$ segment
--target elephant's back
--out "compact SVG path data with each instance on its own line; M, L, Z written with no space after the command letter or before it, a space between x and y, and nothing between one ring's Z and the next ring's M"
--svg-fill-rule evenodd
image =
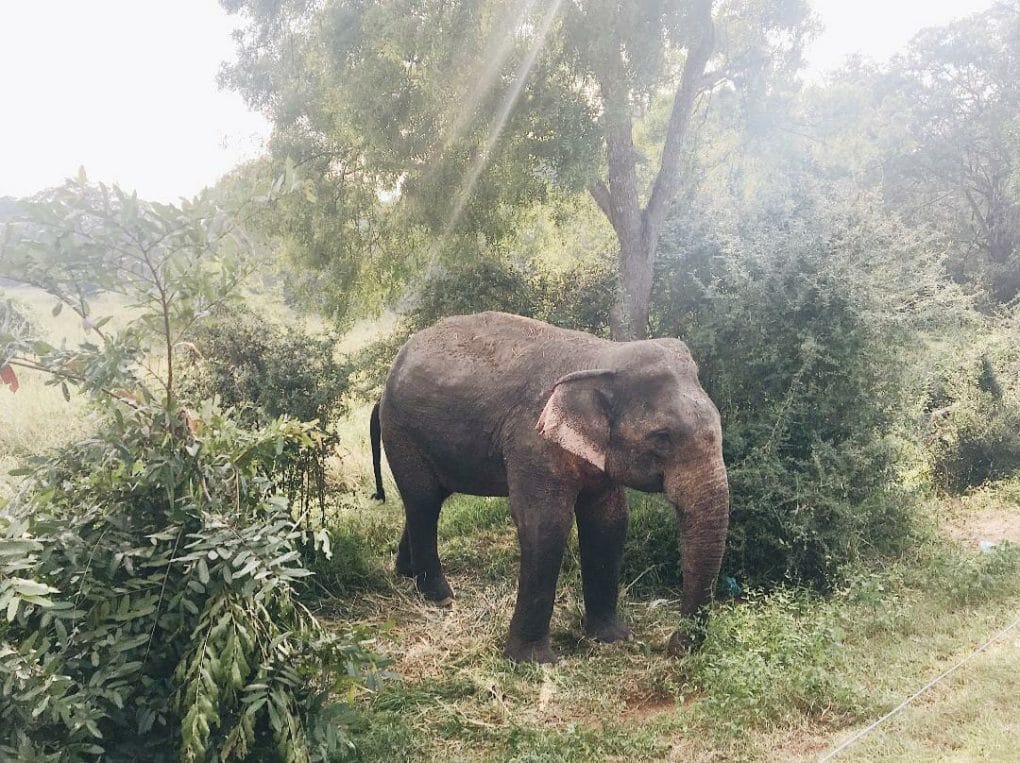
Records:
M589 360L611 343L585 333L561 329L539 321L505 313L493 312L447 318L411 337L395 359L385 386L381 409L385 441L387 430L409 436L422 446L427 443L439 461L441 452L458 453L464 459L466 452L485 460L501 459L501 439L505 422L526 419L532 427L553 384L561 375L591 364Z
M608 343L586 333L560 328L538 320L506 313L492 311L481 313L448 317L412 337L405 347L412 353L423 353L426 357L441 356L455 360L464 368L489 369L502 373L517 365L542 359L531 357L551 346L567 350L571 347L591 349Z
M400 395L438 395L444 399L482 397L487 398L520 393L534 382L550 384L563 373L574 370L577 363L610 343L585 333L563 329L530 318L498 312L485 312L446 318L410 338L396 358L387 381L387 392Z

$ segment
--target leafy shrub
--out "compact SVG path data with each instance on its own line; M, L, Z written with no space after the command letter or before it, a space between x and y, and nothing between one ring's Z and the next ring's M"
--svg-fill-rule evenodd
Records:
M981 554L965 553L955 548L937 555L931 562L931 577L938 581L937 589L949 606L970 606L992 600L1017 588L1016 581L1020 580L1020 546L1007 543L1002 543L995 546L990 552Z
M344 412L343 396L349 388L350 367L336 357L336 337L329 334L317 336L295 327L279 328L241 305L218 309L211 318L195 326L190 344L196 355L186 370L183 393L194 400L218 396L222 404L235 409L238 418L255 426L263 425L279 416L318 422L321 430L313 447L300 449L289 446L279 460L282 482L292 499L300 498L306 511L314 498L324 516L328 491L326 459L336 451L337 440L329 432L328 425Z
M890 261L914 262L911 251L897 250L895 232L859 226L856 217L839 208L822 208L776 225L770 218L747 221L727 238L695 225L674 232L674 251L661 258L652 314L653 334L684 337L699 363L702 384L722 412L725 454L731 483L732 516L726 570L756 585L795 580L825 587L837 580L839 568L871 547L893 550L907 541L912 530L908 503L897 487L895 446L890 434L904 418L907 361L910 357L909 335L895 309L910 289L924 286L915 273L913 287L905 274L890 270Z
M609 335L609 312L615 291L615 274L607 264L596 261L579 263L570 269L557 273L534 269L528 270L496 260L483 260L438 273L426 280L414 306L394 333L369 345L354 357L353 364L358 370L354 377L353 386L357 393L367 399L378 397L391 364L402 346L413 333L428 327L445 317L494 310L540 319L562 327L587 331L604 336Z
M215 311L211 317L196 325L190 339L198 358L188 370L186 392L196 398L218 396L224 406L238 408L240 414L256 423L262 423L284 415L303 421L318 421L324 427L344 412L343 396L347 390L350 367L336 356L336 337L330 334L315 335L294 326L280 327L259 316L249 308L237 305Z
M380 396L391 366L398 353L411 334L408 324L403 323L393 333L370 343L353 356L353 366L357 369L352 376L351 381L352 392L364 400L375 402Z
M927 405L929 425L926 441L931 460L932 474L937 487L950 492L960 492L991 480L1007 477L1020 469L1020 389L1004 388L993 362L986 354L979 361L963 368L938 373L930 384ZM1003 358L1006 368L1010 367L1008 359Z
M228 215L199 199L180 208L143 202L116 189L89 186L84 176L27 206L28 219L7 232L0 269L47 290L61 306L76 312L93 336L77 348L58 348L20 332L0 331L0 359L48 372L57 385L77 387L94 401L103 422L95 436L36 461L29 481L6 506L0 522L0 601L7 620L0 633L0 757L7 759L137 759L226 760L247 758L256 750L290 762L330 759L350 750L346 703L335 698L363 683L374 659L352 634L327 633L296 597L310 547L329 555L328 535L301 531L300 514L281 493L280 480L291 453L300 458L323 439L314 425L281 418L263 423L233 420L213 403L188 400L180 385L178 350L189 343L196 320L227 300L244 275L238 264L246 240ZM124 294L136 308L127 325L115 333L92 309L87 296L98 288Z
M861 709L841 649L842 632L835 607L807 594L781 589L767 595L755 594L754 606L736 605L722 609L708 622L706 638L700 650L687 659L685 667L689 672L690 687L704 695L699 708L711 716L718 728L743 735L748 726L763 726L792 721L799 716L810 715L851 720Z
M493 310L507 312L530 317L534 315L536 307L534 294L528 275L520 268L494 260L486 259L450 270L436 273L426 280L418 296L416 304L408 314L407 321L409 332L417 331L427 327L447 316Z
M617 277L612 263L602 260L580 261L567 270L555 273L537 273L533 278L537 307L534 317L561 327L585 331L606 338L610 336L610 313L615 301L617 289Z
M169 747L186 760L242 759L257 747L274 746L283 760L322 758L346 745L341 733L319 736L319 721L343 709L328 698L358 677L358 666L372 663L367 651L323 630L295 597L295 584L310 572L303 568L300 546L306 540L271 480L274 461L283 445L309 446L309 426L283 421L256 431L239 428L214 408L169 418L155 405L125 413L95 437L43 462L34 476L34 488L6 509L16 519L6 522L0 545L0 600L9 621L0 650L0 716L5 719L0 747L9 758L35 753L94 754L135 757L159 755Z

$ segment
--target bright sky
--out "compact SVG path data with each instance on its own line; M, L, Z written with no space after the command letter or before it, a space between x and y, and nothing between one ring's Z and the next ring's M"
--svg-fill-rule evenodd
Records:
M172 201L198 192L239 162L258 154L270 129L264 119L248 111L237 94L219 90L214 79L222 61L233 58L232 20L214 0L0 0L0 195L24 196L58 183L84 165L91 179L114 182L149 199ZM858 51L882 61L903 46L917 30L990 7L993 0L812 0L826 30L808 51L809 66L816 73L840 64L848 54Z
M988 9L994 4L993 0L808 0L825 28L807 51L809 74L815 75L841 65L847 56L858 51L877 61L884 61L904 47L918 30L926 27L945 24L955 19Z

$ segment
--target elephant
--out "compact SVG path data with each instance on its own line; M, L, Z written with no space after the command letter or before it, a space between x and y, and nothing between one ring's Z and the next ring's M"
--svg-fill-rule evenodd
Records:
M682 555L682 613L703 620L721 565L729 522L729 492L719 412L699 383L698 369L686 344L677 338L616 342L516 315L490 312L446 318L412 336L397 354L371 418L377 497L385 499L379 464L379 437L405 508L405 524L396 555L396 573L413 578L423 598L444 606L454 599L437 551L437 524L442 504L452 493L508 497L521 551L516 603L503 654L517 662L556 662L548 635L559 571L572 524L577 524L584 606L583 631L598 642L616 642L634 637L617 614L620 569L629 518L625 487L666 495L678 513ZM666 648L670 654L682 655L695 645L688 631L677 629Z

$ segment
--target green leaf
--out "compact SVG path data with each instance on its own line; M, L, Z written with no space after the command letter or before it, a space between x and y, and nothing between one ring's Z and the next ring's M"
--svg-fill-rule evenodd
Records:
M204 558L200 558L196 564L196 568L199 580L202 585L208 585L210 581L210 576L208 567Z
M51 593L59 593L60 590L34 580L21 578L10 578L6 582L14 590L23 595L41 595Z

